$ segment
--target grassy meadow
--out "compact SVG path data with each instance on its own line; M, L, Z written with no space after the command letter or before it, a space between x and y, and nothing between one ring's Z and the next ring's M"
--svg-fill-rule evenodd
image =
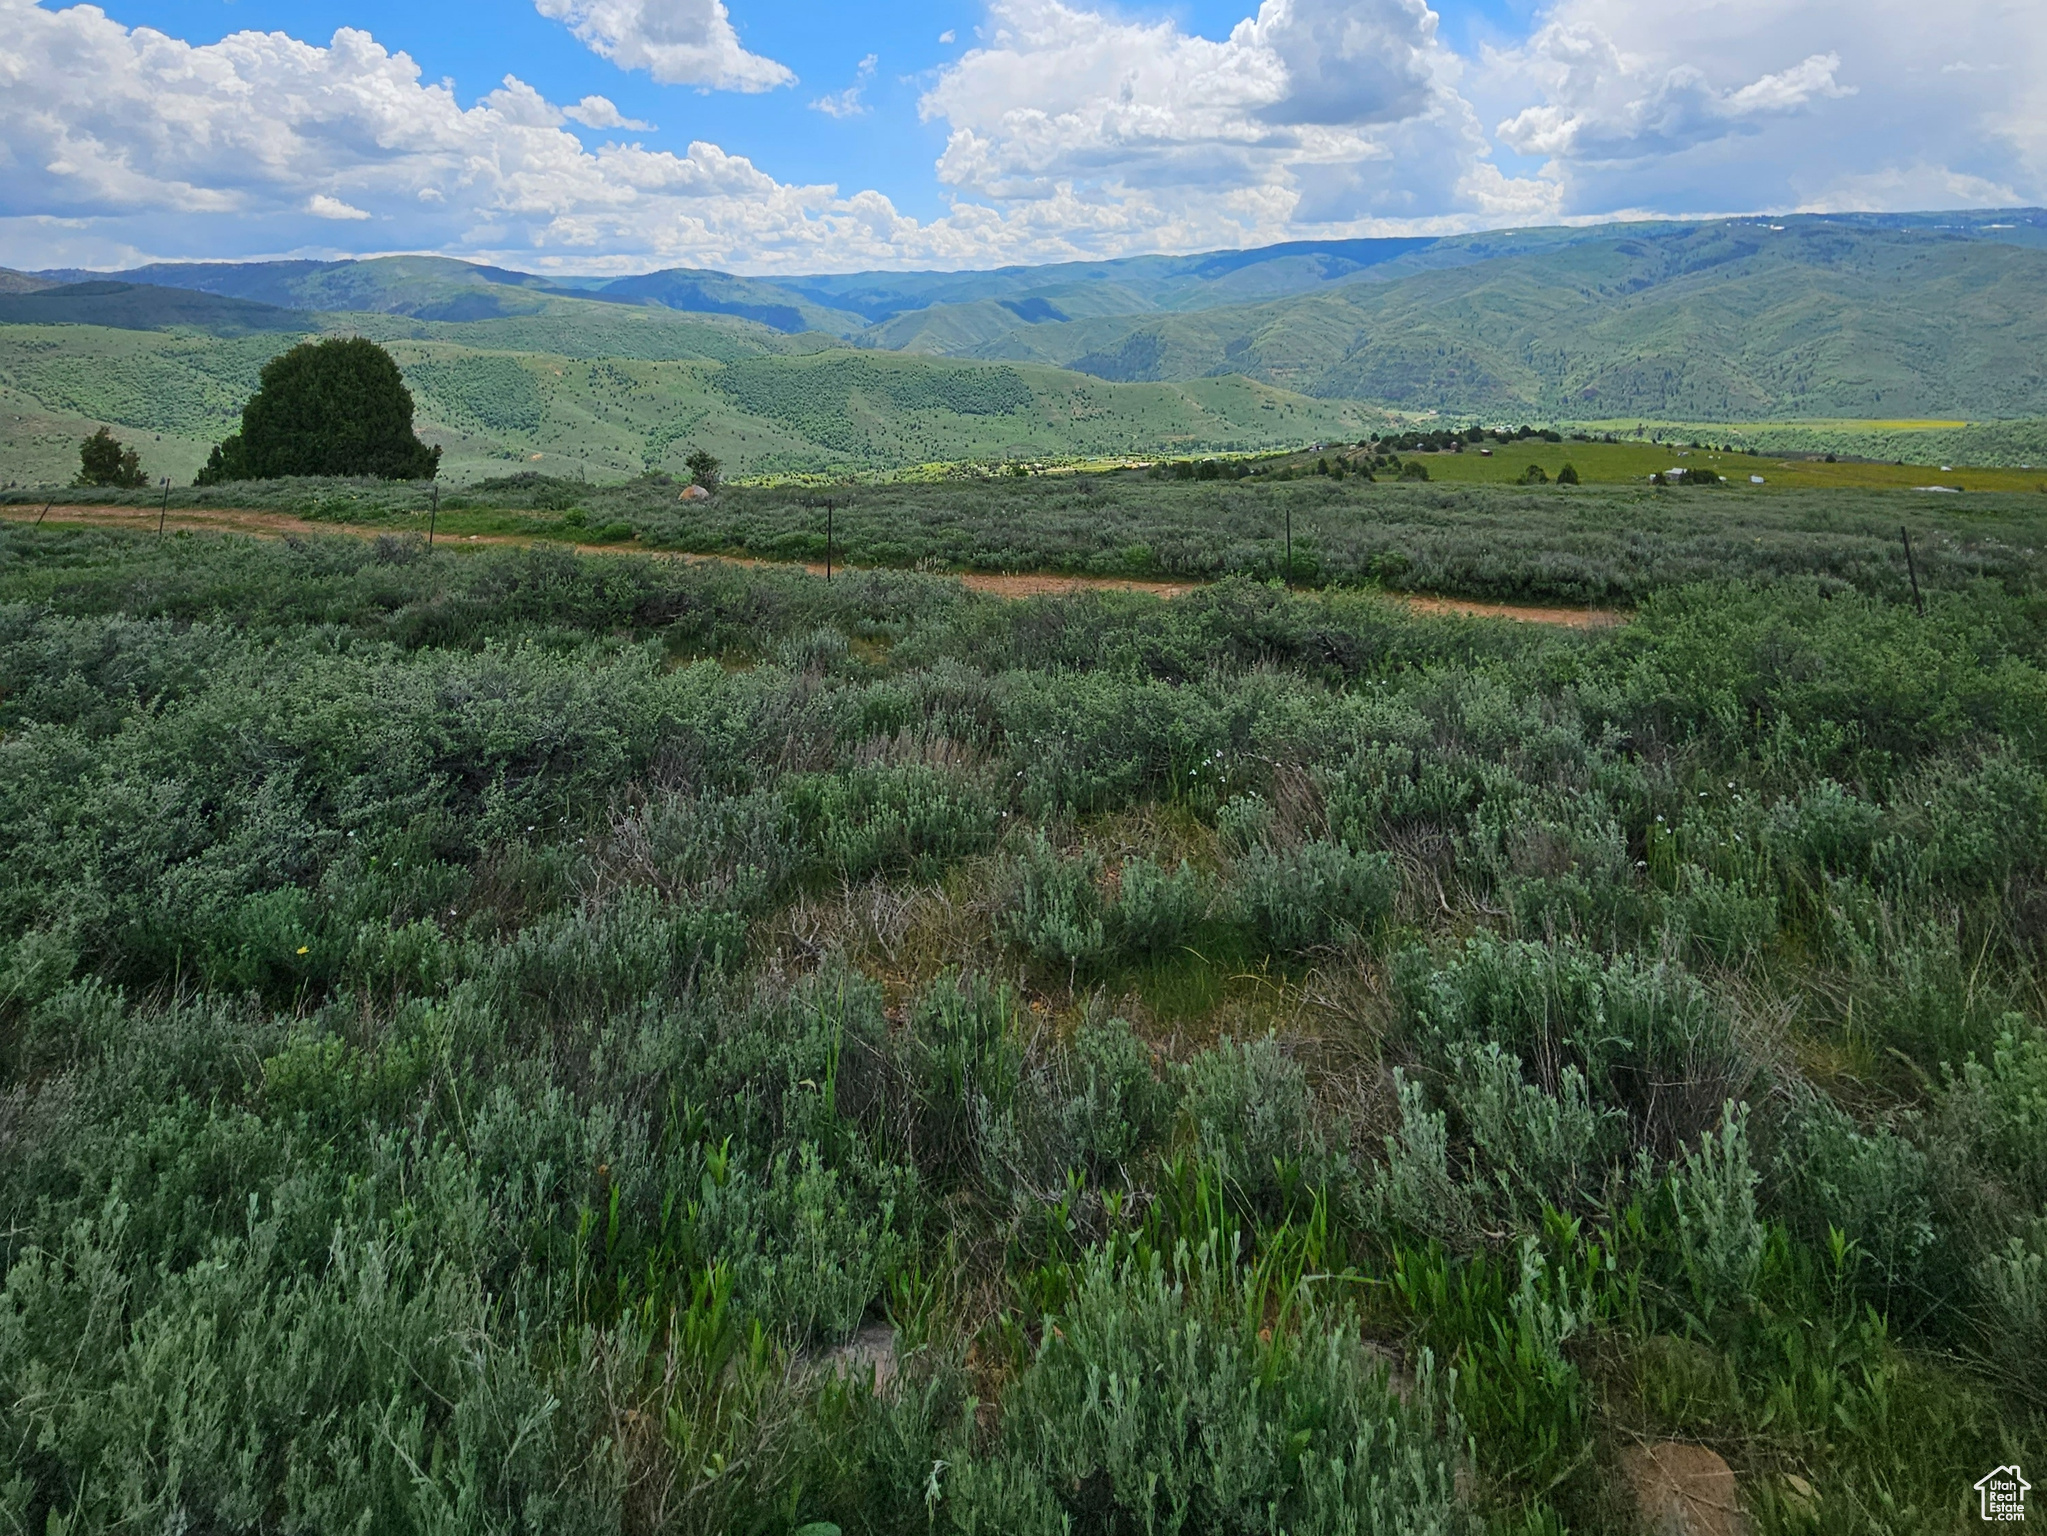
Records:
M1973 1480L2047 1444L2047 640L2036 498L1806 491L1714 492L1040 476L981 484L847 488L837 514L849 553L877 566L1100 565L1126 540L1152 549L1118 567L1216 578L1174 601L1111 591L1006 603L910 568L815 576L639 554L663 542L803 557L810 509L770 486L684 508L672 484L520 479L441 513L582 537L621 522L620 552L422 545L418 487L236 486L227 497L367 529L287 538L0 524L0 1529L881 1533L1634 1533L1629 1450L1674 1437L1724 1455L1758 1536L1973 1529ZM1627 625L1584 632L1415 614L1354 581L1633 605ZM1268 577L1286 511L1322 591L1289 594ZM1923 617L1888 541L1904 518L1920 542Z

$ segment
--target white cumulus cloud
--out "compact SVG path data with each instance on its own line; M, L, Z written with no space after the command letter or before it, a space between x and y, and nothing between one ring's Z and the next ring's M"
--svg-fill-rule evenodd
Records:
M862 101L862 94L872 79L878 64L878 56L872 53L865 55L857 67L854 82L843 90L823 96L808 103L811 108L834 118L841 119L865 114L869 109Z
M906 217L880 192L782 182L742 156L700 139L681 153L626 143L587 148L567 126L569 113L514 76L466 108L448 83L426 83L416 62L357 29L341 29L323 46L276 33L238 33L206 46L119 24L91 5L52 10L25 0L0 0L0 264L19 267L124 265L148 259L431 250L545 271L630 271L681 264L760 272L845 270L882 265L973 266L1150 249L1191 232L1162 218L1128 216L1057 195L1002 211L964 201L939 220ZM573 106L578 122L610 116L589 97Z
M541 15L563 22L584 45L626 70L646 70L657 82L757 93L794 83L796 76L784 65L743 48L723 0L534 0Z
M654 131L654 124L625 117L613 102L603 95L586 95L577 103L562 108L563 116L592 128L631 131Z
M464 108L448 85L425 83L415 62L356 29L342 29L323 47L276 33L239 33L200 47L146 28L126 29L89 5L54 11L23 0L0 0L0 263L104 265L153 254L224 256L325 248L345 228L376 229L377 248L437 250L587 266L695 263L758 267L887 258L893 238L920 242L928 259L944 241L909 220L891 226L870 203L840 197L834 187L781 183L744 158L700 140L681 153L614 144L588 150L565 125L567 114L516 77ZM575 105L581 121L617 117L589 98Z
M993 0L973 44L930 76L918 109L945 132L934 174L950 205L940 218L904 216L882 192L791 182L708 139L675 150L631 142L587 146L573 128L652 134L602 95L558 105L513 75L469 105L365 31L344 27L324 43L249 31L203 45L115 22L95 6L0 0L0 265L103 266L160 258L433 250L541 270L614 271L687 264L757 272L980 265L1226 247L1335 234L1422 233L1623 213L1949 206L2047 202L2047 9L2030 0L1808 0L1551 1L1523 41L1459 56L1422 0L1266 0L1218 39L1081 0ZM716 0L538 0L626 66L699 85L762 89L794 79L783 66L745 51ZM849 86L814 103L831 116L860 111L879 62L864 59Z
M985 42L945 68L920 103L926 119L943 119L950 133L938 167L941 181L959 190L1010 203L1057 198L1095 209L1097 222L1125 221L1158 229L1203 230L1224 243L1301 224L1342 225L1383 218L1451 218L1474 203L1457 190L1485 155L1483 136L1455 87L1459 63L1439 42L1436 16L1419 0L1268 0L1220 41L1184 33L1172 20L1139 20L1052 0L993 0Z
M1854 88L1836 82L1842 61L1837 53L1814 54L1789 69L1764 75L1735 89L1716 89L1702 70L1686 63L1646 75L1629 69L1609 39L1552 26L1533 38L1526 53L1556 81L1554 100L1527 109L1498 125L1498 136L1523 154L1593 161L1617 161L1664 154L1749 129L1766 117L1799 111L1814 102L1854 94Z
M1483 50L1465 76L1466 91L1504 149L1541 164L1569 212L1593 213L1629 209L1678 212L1805 207L1919 207L2047 198L2047 8L2022 0L1821 0L1671 0L1649 7L1632 0L1554 0L1524 43Z
M314 194L307 201L307 212L324 219L348 221L369 219L373 216L366 211L324 194Z

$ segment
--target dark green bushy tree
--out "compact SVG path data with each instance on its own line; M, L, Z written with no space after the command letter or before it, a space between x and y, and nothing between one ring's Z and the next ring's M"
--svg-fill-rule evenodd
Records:
M720 468L720 461L706 450L698 448L686 458L685 463L692 475L692 482L708 491L716 491Z
M430 479L436 476L441 450L421 443L413 431L413 402L395 362L381 346L364 338L336 338L296 346L264 366L259 389L244 408L242 429L215 447L196 484L305 475L366 475L386 479Z
M81 443L81 468L75 483L80 486L104 486L132 488L146 485L148 476L142 471L138 451L126 448L103 426Z

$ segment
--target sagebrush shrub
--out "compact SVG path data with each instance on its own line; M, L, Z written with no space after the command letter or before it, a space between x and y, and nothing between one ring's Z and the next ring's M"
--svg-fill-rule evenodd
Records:
M1295 955L1367 934L1391 908L1398 884L1388 855L1354 850L1343 844L1317 840L1282 849L1257 844L1235 862L1231 893L1240 919L1260 943L1276 954Z
M1987 1060L1971 1055L1949 1079L1943 1117L1954 1135L1983 1169L2037 1209L2047 1202L2047 1032L2028 1025L2020 1015L2008 1016Z
M946 865L991 845L999 825L1001 809L984 783L970 776L915 763L891 767L856 767L837 774L793 776L783 791L809 844L812 856L831 873L851 880L882 872L902 872L926 879Z
M1071 857L1060 855L1040 832L1026 843L1014 864L1012 881L996 919L996 933L1041 963L1073 973L1102 959L1110 947L1101 886L1100 857L1087 848Z
M1887 1310L1911 1317L1934 1307L1955 1279L1937 1262L1933 1175L1924 1152L1886 1125L1865 1130L1833 1103L1811 1097L1798 1104L1784 1126L1775 1158L1780 1207L1814 1249L1823 1249L1835 1230L1855 1244L1859 1259L1858 1282L1864 1292Z
M1212 894L1207 878L1183 860L1170 872L1144 856L1134 856L1122 864L1115 896L1107 911L1107 924L1114 944L1122 953L1134 957L1149 957L1171 952L1183 944L1208 915Z
M1395 980L1403 1003L1405 1037L1431 1062L1445 1062L1453 1045L1497 1041L1546 1092L1560 1093L1565 1068L1581 1072L1595 1106L1626 1110L1634 1136L1668 1157L1718 1119L1726 1094L1746 1086L1750 1071L1727 1014L1693 975L1678 966L1622 955L1610 959L1572 941L1538 944L1478 935L1440 959L1422 950L1407 950L1395 962Z
M995 1455L1005 1473L953 1479L946 1512L958 1530L1052 1533L1081 1526L1175 1532L1450 1533L1474 1529L1455 1487L1456 1424L1448 1421L1426 1359L1408 1401L1398 1396L1344 1314L1300 1297L1297 1313L1278 1328L1264 1328L1239 1295L1224 1259L1182 1250L1171 1263L1098 1254L1083 1264L1071 1300L1010 1392Z
M1083 1020L1071 1045L1063 1119L1074 1150L1100 1178L1129 1173L1142 1150L1161 1140L1176 1102L1172 1085L1157 1074L1151 1050L1125 1019L1111 1018L1103 1021Z
M1271 1035L1240 1042L1228 1038L1197 1054L1181 1069L1183 1106L1201 1156L1216 1165L1249 1199L1271 1207L1295 1190L1324 1186L1340 1172L1314 1123L1313 1107L1305 1070Z
M1686 1146L1670 1178L1685 1273L1702 1313L1710 1318L1714 1310L1745 1305L1763 1260L1764 1228L1757 1211L1756 1192L1758 1177L1748 1155L1745 1108L1729 1104L1719 1130L1702 1135L1696 1147Z
M1531 1223L1547 1208L1582 1210L1593 1207L1604 1194L1608 1170L1619 1163L1625 1134L1625 1116L1619 1109L1594 1107L1583 1074L1575 1067L1563 1068L1555 1095L1523 1080L1521 1061L1490 1040L1477 1047L1462 1041L1450 1048L1451 1077L1445 1093L1459 1115L1477 1161L1483 1165L1474 1182L1511 1217Z

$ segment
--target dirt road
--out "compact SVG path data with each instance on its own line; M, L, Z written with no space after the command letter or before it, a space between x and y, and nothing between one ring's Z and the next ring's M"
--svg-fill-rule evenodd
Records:
M34 523L40 521L152 530L161 524L168 529L241 533L259 537L352 535L365 538L392 531L372 526L316 521L283 513L231 508L170 508L166 513L144 508L54 504L46 512L27 506L0 507L0 520ZM1166 600L1195 590L1205 584L1072 575L965 572L956 577L969 589L1012 599L1089 590L1106 590L1148 593ZM1432 614L1505 619L1587 630L1625 623L1625 615L1615 610L1485 602L1425 594L1389 593L1417 611ZM715 562L753 567L785 566L790 563L738 556L645 550L631 545L559 545L583 554L643 554L692 562ZM448 547L523 546L541 541L515 535L443 535L438 542ZM805 563L804 570L823 576L823 563Z

